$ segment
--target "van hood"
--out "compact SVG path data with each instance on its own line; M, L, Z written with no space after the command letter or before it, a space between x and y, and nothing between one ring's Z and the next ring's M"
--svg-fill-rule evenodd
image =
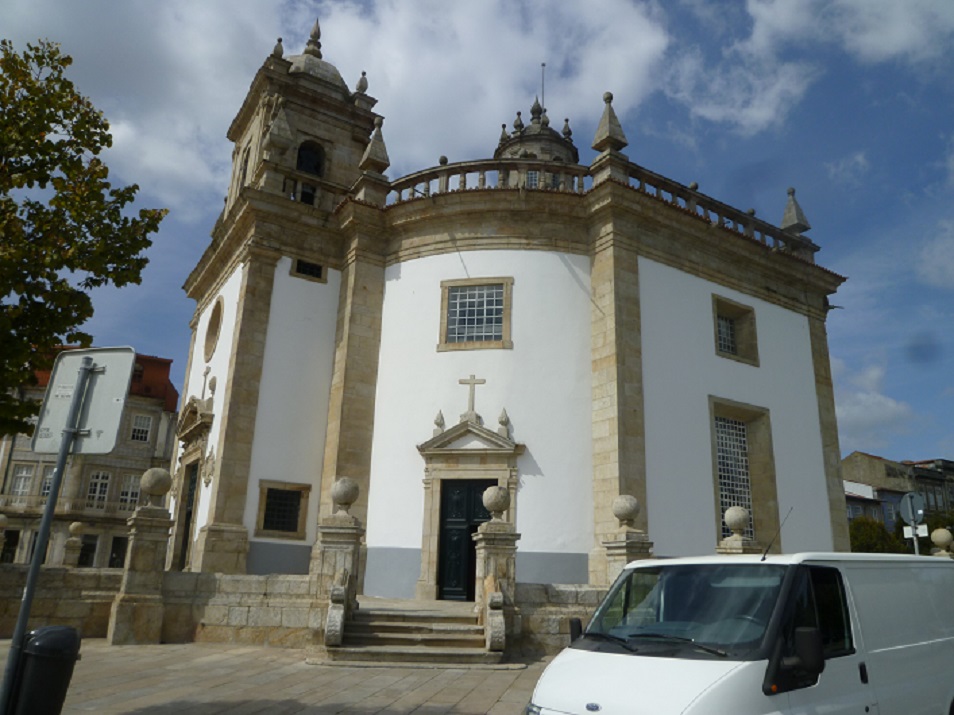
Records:
M701 659L697 660L598 652L567 648L558 655L546 669L536 685L532 701L546 713L585 715L596 712L605 715L624 713L628 715L679 715L703 692L713 684L745 663L738 661Z

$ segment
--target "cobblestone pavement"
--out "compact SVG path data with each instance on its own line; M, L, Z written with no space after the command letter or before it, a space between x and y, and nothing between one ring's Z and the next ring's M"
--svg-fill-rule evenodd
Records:
M168 714L197 715L306 714L354 713L359 715L388 714L490 713L496 715L520 715L545 664L545 660L499 668L451 667L363 667L306 663L306 652L299 650L216 644L183 644L144 646L110 646L102 639L83 639L80 659L76 664L63 713L69 715L81 713L155 715ZM0 662L6 663L9 640L0 641Z

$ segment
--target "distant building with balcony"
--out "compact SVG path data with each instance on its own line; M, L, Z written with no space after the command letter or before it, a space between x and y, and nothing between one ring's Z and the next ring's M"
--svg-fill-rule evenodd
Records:
M127 520L139 502L139 481L143 472L152 467L168 467L173 453L178 393L169 378L171 359L137 354L115 448L106 455L73 455L68 458L59 494L45 564L61 564L70 523L83 523L80 565L91 567L122 567L129 538ZM28 434L0 435L0 474L3 478L0 493L0 511L7 519L3 548L0 554L0 563L27 563L32 557L41 519L52 485L57 455L33 452ZM42 401L51 372L37 372L38 385L22 388L22 399Z

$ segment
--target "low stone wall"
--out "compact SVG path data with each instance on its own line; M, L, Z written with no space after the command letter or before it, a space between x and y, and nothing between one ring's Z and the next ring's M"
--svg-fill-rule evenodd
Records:
M122 569L80 569L44 567L40 571L27 629L49 625L68 625L77 628L81 637L106 637L111 606L121 586ZM18 616L29 567L25 565L0 565L0 638L11 638Z
M305 575L279 575L259 576L198 573L166 572L163 581L164 612L162 634L162 642L220 642L281 647L304 647L321 643L327 607L315 599L318 587L316 577Z
M584 585L546 584L531 584L517 583L515 595L516 611L512 619L507 652L512 655L525 656L538 656L558 653L569 644L569 618L580 617L584 627L595 609L607 592L606 588Z

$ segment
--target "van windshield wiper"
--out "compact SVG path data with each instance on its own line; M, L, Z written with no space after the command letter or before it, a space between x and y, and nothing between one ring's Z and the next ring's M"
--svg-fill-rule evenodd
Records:
M647 633L640 632L629 634L628 638L654 638L679 642L691 645L703 651L722 657L728 657L728 652L718 648L702 644L689 637L679 636L668 634L651 632Z
M595 631L588 631L583 633L583 637L589 637L614 643L631 652L637 652L638 649L628 644L626 639L607 633Z

